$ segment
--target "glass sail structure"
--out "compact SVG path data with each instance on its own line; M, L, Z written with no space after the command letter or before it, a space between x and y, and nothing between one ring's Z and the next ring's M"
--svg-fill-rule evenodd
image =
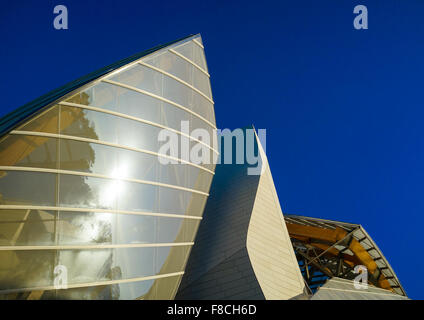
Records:
M201 36L195 35L134 56L102 69L44 96L1 119L0 126L0 299L172 299L175 295L202 216L215 168L211 163L195 163L182 154L178 155L160 152L164 142L157 137L164 131L175 135L190 146L200 145L210 158L218 152L212 143L215 126L214 106ZM210 134L210 141L193 137L190 131L201 128ZM189 125L189 132L182 130L181 121Z

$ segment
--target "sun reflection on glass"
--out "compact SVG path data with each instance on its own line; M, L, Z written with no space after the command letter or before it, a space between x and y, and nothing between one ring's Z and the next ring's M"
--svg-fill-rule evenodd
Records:
M109 176L115 180L111 180L106 184L105 184L100 193L100 203L104 206L110 207L113 206L116 200L119 196L124 191L125 187L125 183L121 179L125 178L127 174L127 167L122 165L115 168Z

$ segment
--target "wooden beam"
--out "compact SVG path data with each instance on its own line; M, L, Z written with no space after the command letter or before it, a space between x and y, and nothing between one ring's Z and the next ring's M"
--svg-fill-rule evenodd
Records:
M336 248L332 248L326 244L314 242L314 239L325 241L330 241L334 243L343 239L347 234L347 232L339 227L334 230L296 224L287 223L287 228L291 237L299 239L299 240L303 239L312 245L334 256L338 256L340 252ZM367 269L369 274L372 275L378 270L378 267L374 260L370 255L368 251L372 251L364 249L364 248L359 241L353 237L345 243L354 255L354 257L344 254L343 257L346 263L352 263L355 265L364 265ZM381 288L393 290L389 282L385 278L383 274L379 279L376 277L378 284Z

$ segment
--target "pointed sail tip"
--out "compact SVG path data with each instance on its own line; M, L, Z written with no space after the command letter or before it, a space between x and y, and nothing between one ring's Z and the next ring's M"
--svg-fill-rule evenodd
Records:
M64 96L97 79L122 67L151 53L180 42L194 39L196 35L192 34L182 38L169 42L135 54L131 56L118 61L81 77L47 93L36 99L16 109L1 117L0 118L0 137L12 130L21 123L50 105Z

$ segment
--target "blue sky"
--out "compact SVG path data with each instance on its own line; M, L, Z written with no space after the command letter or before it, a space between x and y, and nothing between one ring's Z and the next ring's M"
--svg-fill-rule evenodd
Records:
M219 128L234 128L254 124L256 128L267 128L267 153L283 212L362 224L385 254L411 298L423 298L421 272L424 268L423 257L417 251L422 235L424 203L423 85L424 63L424 2L419 0L352 1L348 0L236 1L56 1L12 1L2 4L0 15L2 104L0 110L1 116L53 89L108 64L154 46L194 33L201 33L205 45ZM67 5L69 12L69 30L53 29L53 7L59 4ZM369 15L369 30L353 29L353 8L359 4L367 5Z

